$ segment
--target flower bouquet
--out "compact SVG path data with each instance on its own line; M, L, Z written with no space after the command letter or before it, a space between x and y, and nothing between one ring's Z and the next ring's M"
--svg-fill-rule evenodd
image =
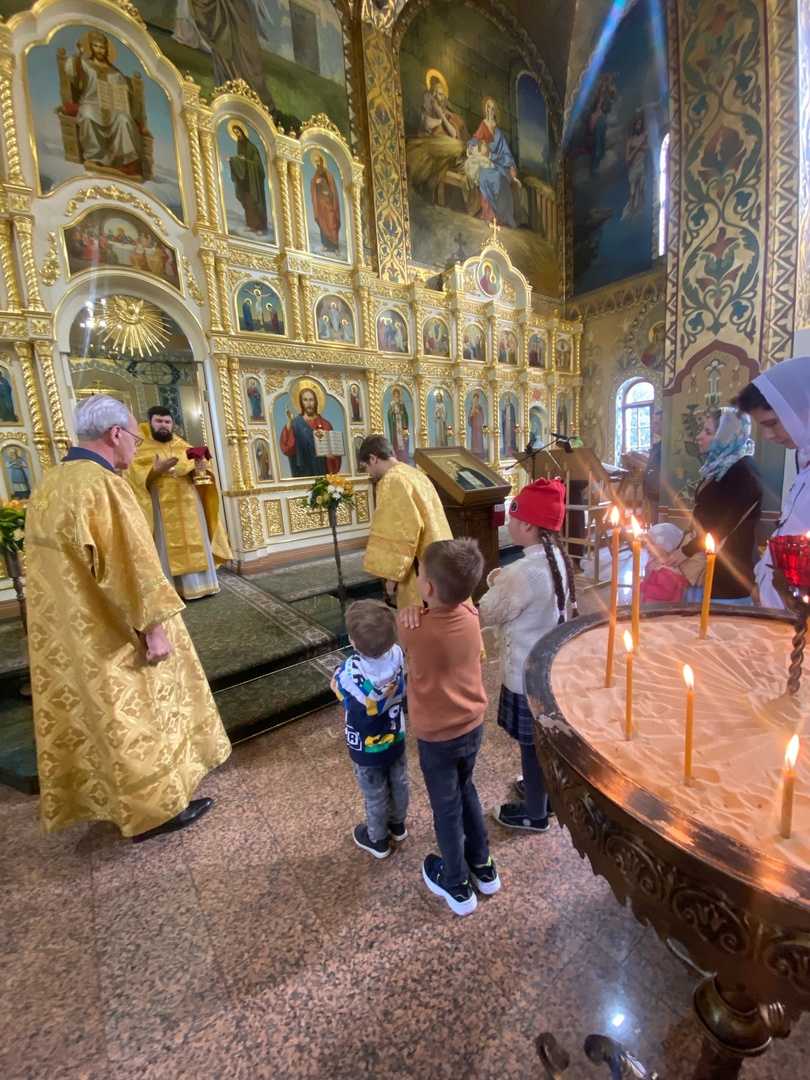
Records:
M0 501L0 550L7 575L12 581L20 608L23 627L27 632L27 614L22 579L23 573L21 555L24 545L26 503L20 500Z
M307 496L302 500L305 507L315 510L336 510L341 504L345 503L353 507L354 485L339 474L327 474L316 478Z
M338 580L338 598L343 609L345 607L346 595L343 579L337 535L337 510L343 504L354 507L354 485L339 474L326 474L315 479L309 492L302 500L303 507L313 510L326 510L332 533Z

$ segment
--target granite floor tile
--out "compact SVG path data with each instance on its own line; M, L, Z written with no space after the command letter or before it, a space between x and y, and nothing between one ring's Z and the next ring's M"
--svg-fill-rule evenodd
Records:
M97 958L109 1057L114 1060L146 1061L153 1050L179 1044L183 1038L226 1004L228 995L190 872L186 870L164 874L157 880L97 896L95 905Z
M282 987L299 973L316 964L324 953L325 942L323 929L311 905L293 864L288 862L268 862L263 865L230 865L227 870L216 870L210 863L193 864L192 874L211 945L225 984L236 1003L243 995L270 987Z
M0 789L0 853L7 861L0 896L0 959L5 967L1 1006L18 1038L0 1040L0 1076L7 1080L444 1080L543 1080L533 1041L544 1028L554 1031L573 1055L565 1080L600 1080L608 1071L586 1061L580 1048L587 1033L612 1033L667 1080L689 1080L697 1057L701 1034L690 1009L694 977L613 896L556 824L544 835L522 834L489 823L492 852L503 883L498 895L481 899L475 914L461 920L423 885L420 863L437 846L412 733L408 742L412 794L407 839L382 861L355 847L351 833L364 811L343 740L341 710L336 706L236 747L229 763L206 779L199 793L215 797L215 808L194 828L138 846L123 841L113 826L93 823L44 840L39 836L35 800ZM485 674L491 702L475 779L485 810L512 797L510 781L519 770L518 746L495 724L497 665L489 662ZM797 1079L805 1074L810 1025L806 1018L762 1059L747 1062L740 1080Z
M0 956L3 970L2 991L3 1037L0 1041L0 1077L46 1077L64 1062L99 1060L106 1054L94 940L93 901L89 881L81 886L72 881L64 884L42 884L31 890L21 888L3 897L3 918L0 922Z

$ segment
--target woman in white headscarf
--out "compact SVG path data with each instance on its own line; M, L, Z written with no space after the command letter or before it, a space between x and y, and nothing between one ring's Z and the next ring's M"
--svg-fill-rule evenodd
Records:
M810 528L810 357L799 357L777 363L755 378L731 403L751 415L760 425L765 438L796 452L797 476L782 506L781 516L773 535L787 535L806 534ZM756 566L756 579L759 591L759 601L763 606L780 608L785 606L773 583L768 554Z
M698 449L706 457L700 469L701 481L696 491L692 520L695 537L677 549L664 561L667 566L677 570L689 557L705 551L705 535L710 533L718 549L712 588L712 600L750 605L754 578L755 529L759 520L763 486L758 470L753 461L754 444L750 438L751 421L748 415L733 408L711 410L705 417L703 427L696 440ZM685 599L695 603L703 598L703 586L687 589Z

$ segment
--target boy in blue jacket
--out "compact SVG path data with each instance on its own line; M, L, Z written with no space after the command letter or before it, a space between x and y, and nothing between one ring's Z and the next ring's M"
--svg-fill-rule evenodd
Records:
M405 745L405 689L402 652L397 642L396 613L380 601L362 600L352 604L347 611L346 624L350 642L355 651L335 673L331 686L346 710L345 734L357 781L365 801L366 823L355 826L353 837L358 846L380 859L390 855L389 837L398 843L407 837L405 822L409 800L409 786Z

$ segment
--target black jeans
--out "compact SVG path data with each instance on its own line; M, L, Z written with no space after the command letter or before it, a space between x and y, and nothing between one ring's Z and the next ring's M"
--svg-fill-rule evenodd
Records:
M436 836L444 864L443 879L449 887L459 884L469 877L469 867L485 865L489 858L489 840L478 795L473 782L472 775L483 735L483 723L473 731L451 740L436 742L418 740L419 759L432 809Z

